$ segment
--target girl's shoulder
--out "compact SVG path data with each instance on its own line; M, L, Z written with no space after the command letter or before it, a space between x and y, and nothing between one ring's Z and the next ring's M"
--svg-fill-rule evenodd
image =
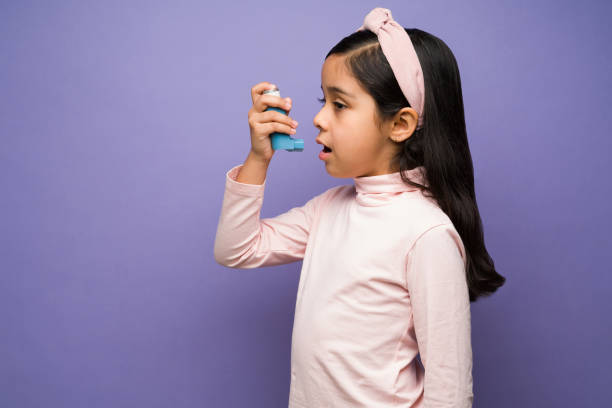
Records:
M329 188L316 195L309 200L306 204L307 207L311 207L312 211L319 212L325 208L329 203L336 201L343 196L346 192L345 185L337 185Z
M410 236L409 238L415 238L424 232L437 226L444 225L454 228L452 221L448 215L439 207L435 201L420 194L406 196L396 207L396 216L398 219L398 225L406 231Z

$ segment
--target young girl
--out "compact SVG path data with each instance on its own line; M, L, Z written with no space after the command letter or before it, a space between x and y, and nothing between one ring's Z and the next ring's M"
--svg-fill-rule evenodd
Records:
M288 116L266 108L273 106L289 111L291 102L262 92L275 86L265 81L252 87L253 106L249 113L252 146L247 160L227 171L224 198L213 251L217 262L231 268L254 268L303 260L297 296L291 351L291 379L289 407L472 407L473 398L470 302L494 292L506 279L497 273L484 245L481 221L475 199L473 169L467 140L459 72L454 56L442 40L419 29L404 29L392 19L389 9L376 8L368 14L359 30L340 41L327 55L322 70L323 107L313 120L320 133L315 141L325 146L320 155L330 176L353 179L354 184L336 186L312 198L302 206L272 218L260 219L267 169L273 154L269 134L276 131L293 135L297 124Z

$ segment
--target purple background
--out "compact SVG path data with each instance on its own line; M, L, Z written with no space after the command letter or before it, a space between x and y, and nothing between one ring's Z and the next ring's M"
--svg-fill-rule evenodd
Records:
M388 7L401 25L420 28L442 38L454 51L461 71L468 133L475 168L476 190L488 250L507 283L497 294L472 305L475 407L599 407L609 404L612 362L610 205L611 93L610 1L483 1L462 2L439 1L241 2L168 1L4 2L0 5L0 238L0 407L278 407L287 406L292 322L301 263L251 270L234 270L215 264L213 246L227 170L245 160L250 144L247 113L251 105L250 88L260 81L271 81L295 101L291 116L300 122L296 136L306 139L303 153L278 151L270 167L262 218L278 215L332 186L353 181L329 177L319 158L313 119L320 106L320 71L324 56L335 43L358 28L372 7Z

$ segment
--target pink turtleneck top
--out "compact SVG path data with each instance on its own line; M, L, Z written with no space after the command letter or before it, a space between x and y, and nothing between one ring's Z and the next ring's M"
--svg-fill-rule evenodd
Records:
M259 185L236 182L242 163L227 171L223 202L214 245L214 257L219 264L233 268L255 268L303 260L298 287L291 348L290 408L355 407L428 407L470 408L473 402L470 303L465 273L466 261L463 243L450 219L432 200L402 181L399 173L353 178L354 184L333 187L297 207L275 217L260 219L265 183ZM425 185L420 167L406 172L410 179ZM419 353L422 365L415 359Z

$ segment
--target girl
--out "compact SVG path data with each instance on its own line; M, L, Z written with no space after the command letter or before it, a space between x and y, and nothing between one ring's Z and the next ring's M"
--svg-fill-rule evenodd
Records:
M264 110L273 105L289 111L291 102L262 92L275 86L263 81L251 89L253 105L249 113L251 149L245 162L227 171L224 198L215 241L214 254L217 262L231 268L254 268L303 260L298 288L291 349L291 379L289 407L472 407L473 398L470 302L494 292L506 279L497 273L484 245L481 221L475 199L473 169L467 139L459 74L454 55L442 40L419 29L404 29L392 19L389 9L376 8L367 15L361 28L341 41L327 54L322 69L323 107L313 120L320 132L315 141L325 146L320 155L330 176L353 179L354 184L336 186L312 198L302 206L272 218L260 219L267 168L274 153L268 135L275 131L294 135L297 124L288 115Z

